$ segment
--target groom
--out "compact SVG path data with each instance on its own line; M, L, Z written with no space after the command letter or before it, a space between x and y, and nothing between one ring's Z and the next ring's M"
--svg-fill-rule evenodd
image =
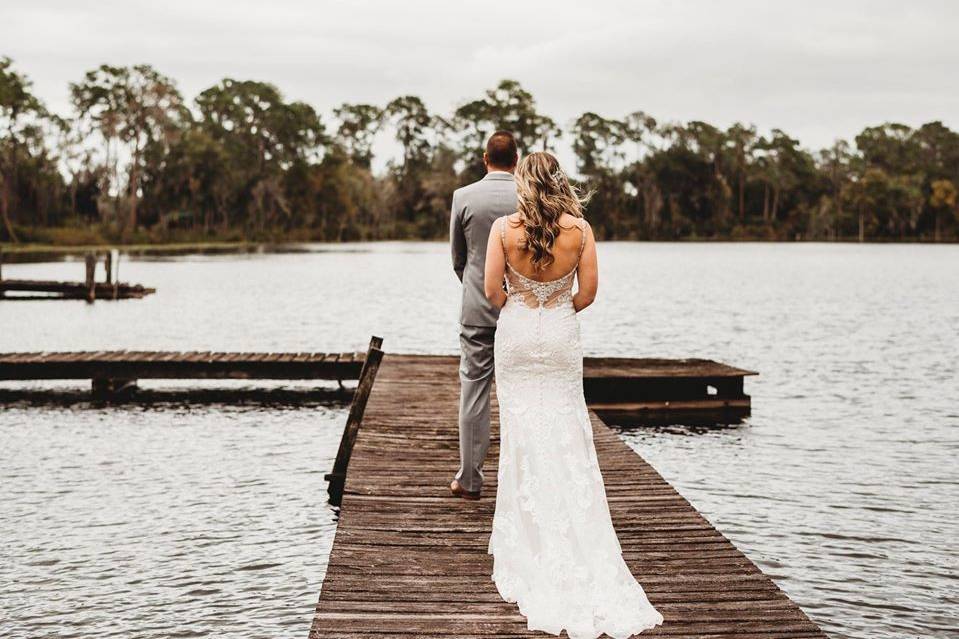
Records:
M459 419L460 468L450 486L452 495L468 499L479 499L483 480L482 468L489 444L490 418L490 393L494 371L493 349L498 310L491 306L484 293L484 274L487 242L493 220L514 213L517 207L516 189L512 174L518 161L517 145L512 134L506 131L497 131L489 138L483 158L487 173L483 179L457 190L453 193L450 229L453 269L463 286L460 326L461 359L460 368L461 389Z

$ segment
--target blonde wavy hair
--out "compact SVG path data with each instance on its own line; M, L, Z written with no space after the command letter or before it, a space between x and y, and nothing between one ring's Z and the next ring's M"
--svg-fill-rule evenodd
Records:
M555 157L548 152L535 152L523 157L516 169L515 178L517 186L519 223L524 227L525 235L523 247L532 253L531 263L536 270L544 270L554 262L552 248L563 227L558 223L564 213L583 219L583 209L591 194L581 194L571 183Z

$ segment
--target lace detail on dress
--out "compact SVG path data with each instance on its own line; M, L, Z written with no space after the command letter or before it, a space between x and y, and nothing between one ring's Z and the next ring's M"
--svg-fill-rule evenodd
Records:
M563 277L554 280L542 282L528 278L517 271L507 263L507 272L506 277L508 297L512 300L533 307L539 306L552 307L572 301L572 288L576 273L575 269Z
M585 245L586 234L585 223L580 228L582 236L577 263L570 272L559 278L553 280L543 281L536 280L523 275L509 263L505 240L506 218L503 217L500 224L500 234L506 262L505 277L507 289L508 300L521 303L532 308L542 307L549 308L572 303L572 289L578 268L579 259L582 255Z
M604 634L624 639L663 622L663 617L650 603L624 560L612 522L593 441L591 425L583 393L580 326L571 302L572 281L576 270L552 282L534 281L509 268L505 277L510 296L498 319L494 352L496 388L500 414L500 451L495 514L488 550L493 556L493 580L503 599L517 604L530 629L559 634L565 629L571 639L594 639Z

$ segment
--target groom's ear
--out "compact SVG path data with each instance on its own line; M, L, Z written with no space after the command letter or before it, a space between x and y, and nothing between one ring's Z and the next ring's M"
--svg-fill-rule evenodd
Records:
M483 160L484 166L489 166L489 160L488 155L484 150L483 156Z

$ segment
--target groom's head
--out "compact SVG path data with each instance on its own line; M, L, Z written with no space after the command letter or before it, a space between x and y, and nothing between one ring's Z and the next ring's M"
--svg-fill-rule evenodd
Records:
M512 172L517 164L518 158L517 144L511 132L500 130L494 133L488 140L483 158L487 171L503 171Z

